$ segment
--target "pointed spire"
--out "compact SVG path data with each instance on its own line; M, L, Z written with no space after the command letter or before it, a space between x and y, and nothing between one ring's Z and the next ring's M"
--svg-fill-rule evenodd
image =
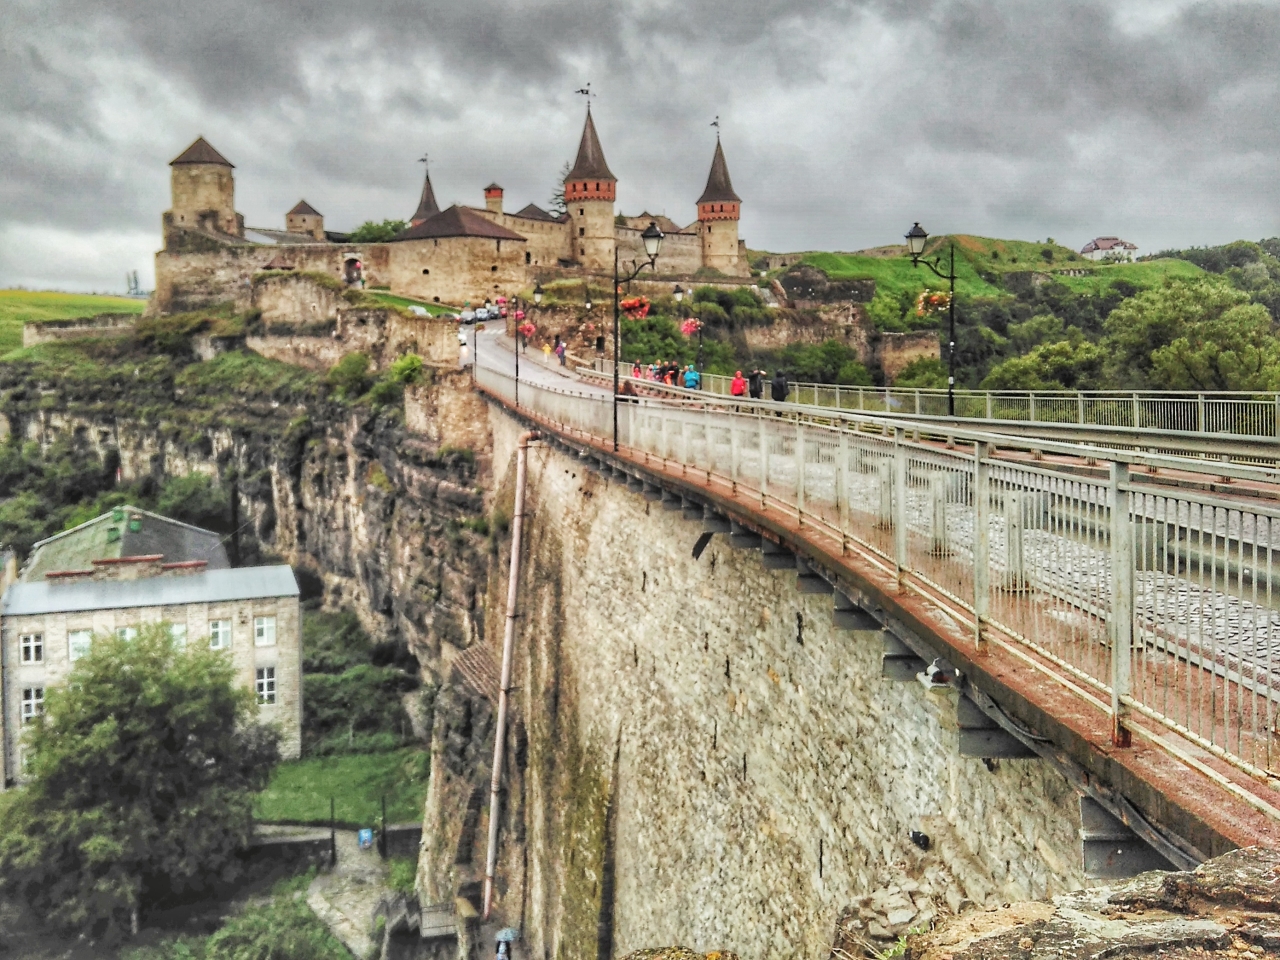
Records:
M565 180L601 180L616 181L616 177L612 174L607 165L594 124L589 103L587 115L577 156L573 167Z
M723 150L717 133L717 141L714 155L707 183L703 193L696 203L700 204L723 201L728 202L741 202L741 198L733 190Z
M429 176L429 171L426 165L428 159L424 156L421 160L424 164L424 184L419 204L411 219L411 224L416 225L440 212Z

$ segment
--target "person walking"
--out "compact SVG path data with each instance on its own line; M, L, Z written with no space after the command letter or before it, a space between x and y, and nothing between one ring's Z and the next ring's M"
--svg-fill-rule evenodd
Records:
M563 368L566 364L566 356L567 352L566 345L563 341L557 344L555 351L560 364Z
M763 389L766 376L766 372L757 368L752 370L749 376L749 395L751 399L760 400L763 396Z
M701 386L701 379L700 374L692 365L686 368L684 375L684 385L686 389L693 390L698 390Z
M783 370L779 369L776 372L771 384L771 398L776 402L785 402L789 394L789 386Z
M551 354L551 347L548 343L544 342L542 346L542 350L544 354L544 361L548 362Z
M730 392L733 397L741 397L745 395L747 390L747 383L742 374L742 370L737 370L730 386Z

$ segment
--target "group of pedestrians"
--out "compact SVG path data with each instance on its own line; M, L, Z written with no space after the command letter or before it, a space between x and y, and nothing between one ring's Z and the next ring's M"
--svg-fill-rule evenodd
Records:
M644 365L637 361L633 365L632 378L653 381L694 390L702 389L701 375L695 367L687 365L682 368L678 363L662 361Z
M762 399L766 383L769 385L771 399L778 402L786 401L790 391L789 384L783 370L777 369L771 380L766 371L757 368L752 370L745 378L741 370L736 371L730 385L730 394L736 397L749 396L750 399Z
M545 360L549 363L551 354L554 353L562 367L566 366L567 344L556 335L554 347L544 342L542 346Z

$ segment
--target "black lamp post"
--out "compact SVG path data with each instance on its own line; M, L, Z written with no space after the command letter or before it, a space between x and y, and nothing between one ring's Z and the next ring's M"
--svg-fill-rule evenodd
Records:
M642 232L641 237L648 260L644 263L632 261L634 268L626 278L620 277L618 248L615 243L615 259L613 277L613 329L614 351L613 404L613 448L615 452L619 450L618 429L619 374L621 361L620 348L620 319L619 292L621 283L633 280L646 267L652 268L659 254L664 236L653 220L646 229Z
M905 236L909 253L915 267L922 263L931 269L936 276L949 282L950 287L948 305L949 321L948 368L948 416L955 417L955 401L954 396L956 339L955 322L955 246L952 240L949 245L949 264L947 274L938 269L941 262L940 257L935 257L933 261L921 258L929 234L916 221Z

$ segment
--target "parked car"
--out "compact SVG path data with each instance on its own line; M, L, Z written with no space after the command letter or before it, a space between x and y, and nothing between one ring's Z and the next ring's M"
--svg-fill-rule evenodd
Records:
M474 323L477 318L476 312L469 310L463 310L460 315L460 319L462 323L467 324Z

